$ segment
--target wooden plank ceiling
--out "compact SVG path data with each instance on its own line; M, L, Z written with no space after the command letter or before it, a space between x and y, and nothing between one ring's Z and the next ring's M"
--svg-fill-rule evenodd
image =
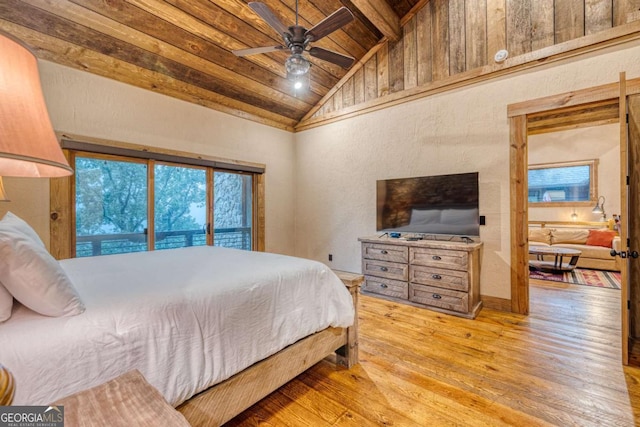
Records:
M311 57L310 90L296 93L286 75L283 65L290 52L283 51L240 58L233 55L232 50L282 44L282 38L247 6L247 1L238 0L2 0L0 4L0 30L13 35L28 45L39 58L86 71L280 128L292 129L347 72L338 66ZM386 35L393 39L394 24L399 36L399 18L407 13L419 0L352 0L299 0L299 24L308 29L342 6L349 8L357 19L313 45L351 56L359 60ZM286 26L295 23L296 0L262 0Z

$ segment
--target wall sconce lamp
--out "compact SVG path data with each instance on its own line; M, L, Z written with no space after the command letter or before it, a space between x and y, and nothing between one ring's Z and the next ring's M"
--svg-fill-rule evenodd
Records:
M596 205L593 209L591 213L601 215L601 221L606 221L606 214L604 208L605 198L604 196L600 196L597 201Z
M57 140L48 114L41 88L36 56L19 42L10 37L0 33L0 106L0 201L8 201L2 183L2 176L27 177L58 177L70 175L74 172L69 166Z
M578 214L576 212L574 208L572 215L571 213L571 219L573 222L577 222L578 218Z

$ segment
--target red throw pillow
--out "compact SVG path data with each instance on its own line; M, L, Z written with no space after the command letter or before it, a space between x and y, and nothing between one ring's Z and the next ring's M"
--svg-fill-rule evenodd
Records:
M617 233L611 230L589 230L589 234L587 238L586 245L601 246L611 248L613 240Z

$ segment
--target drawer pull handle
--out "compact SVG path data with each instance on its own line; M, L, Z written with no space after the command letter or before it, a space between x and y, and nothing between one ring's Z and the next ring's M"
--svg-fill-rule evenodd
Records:
M388 254L388 251L386 250L381 250L380 253L384 255Z
M441 280L442 278L442 276L437 274L433 274L432 277L433 279L437 280Z
M437 294L432 294L432 297L435 299L441 299L442 297L441 295Z
M436 255L432 256L432 259L435 260L440 260L443 258L439 257L441 256Z
M384 284L381 284L380 287L384 289L388 288L388 285Z
M383 266L384 267L380 267L380 270L384 272L388 271L388 268Z

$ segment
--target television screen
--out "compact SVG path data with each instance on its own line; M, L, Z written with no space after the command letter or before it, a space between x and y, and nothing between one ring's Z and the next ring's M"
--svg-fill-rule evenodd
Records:
M478 172L469 173L382 180L377 180L377 230L387 232L399 232L446 235L479 236Z

